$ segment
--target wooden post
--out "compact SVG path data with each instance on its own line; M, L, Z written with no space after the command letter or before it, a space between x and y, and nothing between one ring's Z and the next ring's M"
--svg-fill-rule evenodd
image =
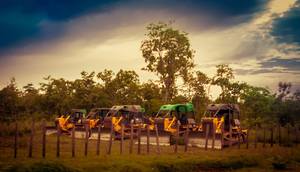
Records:
M178 148L179 136L180 125L181 124L177 123L176 136L175 145L174 152L177 153L178 152Z
M155 125L156 137L157 153L160 154L160 149L159 136L158 129L157 125Z
M206 125L206 129L205 142L205 150L207 150L208 146L208 139L209 135L210 125L208 124Z
M42 157L45 158L46 156L46 123L45 119L43 119L42 124Z
M212 149L216 148L215 147L215 136L216 130L216 126L213 122L213 131L212 135L213 133L212 138Z
M185 133L185 139L184 137L185 143L185 147L184 151L187 152L188 151L189 137L189 127L187 126Z
M298 127L299 126L295 125L295 129L296 139L296 146L298 146L299 138L299 132Z
M287 127L287 142L289 145L290 139L290 124L288 122Z
M110 136L109 144L107 154L109 154L110 156L111 152L112 144L114 131L114 127L113 123L111 123L111 127Z
M149 124L147 124L147 154L151 153L150 152L150 131Z
M99 124L98 127L97 143L96 151L96 155L99 156L100 152L100 147L101 133L101 124Z
M280 147L281 145L281 127L279 122L278 124L278 143Z
M17 158L18 148L18 137L19 133L18 128L18 123L19 122L15 121L15 130L14 145L14 158Z
M221 126L221 149L223 149L224 143L224 121Z
M60 140L61 130L59 125L57 125L57 136L56 151L56 157L59 157L60 155Z
M263 148L265 148L266 142L266 130L264 126L263 131Z
M75 128L76 130L75 125L72 129L72 133L71 138L72 136L71 140L72 138L72 149L71 147L72 151L72 157L75 157Z
M240 139L241 135L239 130L238 132L238 149L240 149L240 142L241 140Z
M141 154L141 136L140 138L141 134L141 127L139 124L138 129L138 149L137 153L140 154Z
M273 147L274 141L274 132L273 134L274 130L272 125L271 131L270 135L271 133L271 138L270 142L271 140L271 145L269 146Z
M121 124L121 134L120 147L120 154L123 154L123 149L124 135L124 124Z
M34 132L35 128L35 122L33 118L31 128L31 132L29 142L29 152L28 157L31 158L32 158L33 145L33 141L35 130Z
M85 144L84 151L84 155L87 156L88 152L88 148L89 134L89 125L88 120L85 124Z
M255 128L255 146L254 144L255 148L257 148L257 144L258 130L258 125L256 123Z
M232 145L232 123L231 125L232 119L232 114L229 113L229 147L233 146Z
M131 129L130 132L130 142L129 149L129 153L132 154L133 150L133 138L134 134L133 129L133 123L131 120L130 129Z
M249 146L249 137L251 128L250 127L247 131L247 135L246 142L247 140L246 147L248 150Z

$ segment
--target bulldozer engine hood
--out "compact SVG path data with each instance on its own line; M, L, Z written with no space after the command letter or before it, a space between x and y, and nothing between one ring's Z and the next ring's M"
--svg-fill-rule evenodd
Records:
M84 109L73 109L72 108L71 113L83 113L84 115L88 112Z
M237 104L210 104L207 106L207 110L209 111L213 111L226 110L230 110L238 113L240 112L239 108Z
M139 105L116 105L118 106L114 106L110 109L113 111L118 111L122 110L132 112L145 112L145 109L143 108Z

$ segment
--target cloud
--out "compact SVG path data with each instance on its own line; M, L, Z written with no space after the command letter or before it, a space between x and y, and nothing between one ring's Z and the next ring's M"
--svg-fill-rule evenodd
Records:
M297 2L293 8L292 8L288 11L281 17L277 18L273 23L272 28L271 35L275 37L276 41L280 43L293 44L297 46L294 50L299 51L300 41L300 1L297 1Z
M30 0L26 1L12 0L1 0L0 5L0 54L6 52L13 47L26 45L31 42L37 40L42 40L55 39L64 36L68 23L82 16L87 16L102 13L109 14L113 9L132 11L148 11L148 15L154 15L157 21L161 19L154 13L162 13L170 19L179 19L188 22L190 26L194 26L195 29L208 28L227 27L247 21L253 17L258 12L264 9L267 0L253 0L249 1L231 0L198 1L194 0L188 1L176 1L171 0L157 1L143 0L139 1L129 0L125 1L97 0L74 0L71 2L67 0ZM117 18L112 19L108 17L109 20L102 20L100 24L104 26L107 24L114 27L119 23L125 23L121 19ZM140 20L149 19L149 16L133 16L129 13L130 18L124 18L131 21L127 23L133 23L137 17ZM112 26L110 23L116 23Z
M299 75L300 73L300 58L296 58L284 59L279 57L276 57L269 59L258 62L258 63L260 67L249 69L236 69L236 72L240 75L247 75L252 74L250 75L261 74L265 74L270 73L274 74L276 73L295 74Z

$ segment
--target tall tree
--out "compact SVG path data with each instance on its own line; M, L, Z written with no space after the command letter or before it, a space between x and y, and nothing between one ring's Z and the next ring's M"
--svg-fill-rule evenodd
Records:
M167 24L160 22L156 24L152 23L146 27L148 33L146 34L147 38L142 41L141 49L143 57L148 66L142 69L155 73L158 75L163 87L164 101L167 102L172 99L176 92L176 88L175 84L178 77L187 77L189 71L195 66L193 60L194 54L194 50L192 50L187 36L188 34L179 30L177 30L171 27L171 24Z
M3 119L8 120L14 117L18 112L19 107L20 103L20 92L17 88L15 80L15 78L12 78L9 84L1 90L0 91L0 119Z

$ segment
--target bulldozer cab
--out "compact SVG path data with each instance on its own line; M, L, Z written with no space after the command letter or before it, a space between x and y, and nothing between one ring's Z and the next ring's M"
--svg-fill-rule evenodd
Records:
M91 109L91 110L87 116L87 119L103 119L110 110L110 108L95 108Z
M155 122L158 126L159 129L163 129L169 131L170 131L176 127L177 123L180 123L181 126L185 126L192 123L195 123L195 115L193 105L190 103L186 103L188 104L170 104L161 106L161 107L155 118Z
M224 129L225 131L229 131L230 125L230 123L232 127L238 127L240 124L239 120L240 118L240 113L239 108L237 105L233 104L210 104L207 109L206 114L205 116L211 118L217 118L218 121L224 121Z
M71 123L78 124L82 124L84 119L85 119L86 111L85 109L72 109L70 113L70 116L69 120Z
M137 105L120 105L118 106L113 106L110 110L106 115L104 119L104 123L105 127L110 127L107 125L111 125L111 121L114 125L118 125L122 123L126 125L129 125L131 121L135 124L141 124L142 122L144 110L141 106Z

